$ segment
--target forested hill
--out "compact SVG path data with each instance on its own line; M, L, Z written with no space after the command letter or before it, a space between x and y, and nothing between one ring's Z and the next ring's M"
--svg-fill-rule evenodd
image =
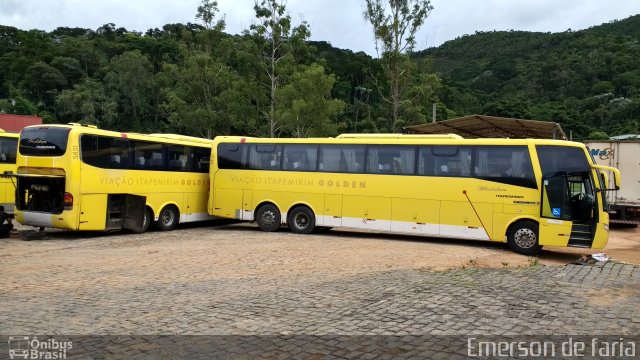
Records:
M640 120L640 14L621 21L612 22L584 30L558 33L539 33L516 31L480 32L450 41L437 48L428 49L414 55L419 58L431 57L433 69L442 79L443 85L439 92L439 100L457 115L474 113L558 121L578 138L603 136L602 132L612 135L624 133L637 133Z
M281 136L325 136L345 132L370 132L389 131L406 125L430 121L432 104L436 102L438 120L473 114L480 114L557 121L577 139L596 138L626 133L637 133L640 123L640 20L639 15L584 30L558 33L506 32L481 32L449 41L440 46L411 54L415 64L407 78L398 123L390 124L390 105L383 100L389 88L380 62L364 53L334 48L327 42L292 43L280 63L275 107L270 107L269 69L265 63L264 42L249 32L236 36L195 24L169 24L160 29L152 29L143 34L107 24L95 30L63 27L50 32L34 30L26 31L0 25L0 113L38 114L50 123L85 122L116 130L152 132L175 132L200 136L211 136L219 134L269 135L269 114L277 118L277 134Z

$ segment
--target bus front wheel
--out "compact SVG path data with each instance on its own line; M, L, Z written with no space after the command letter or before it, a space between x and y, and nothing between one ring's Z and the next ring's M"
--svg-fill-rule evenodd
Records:
M312 211L308 208L304 206L298 206L289 212L288 221L288 225L291 231L295 233L302 234L309 234L314 230L315 226L315 217Z
M161 210L159 214L158 220L155 224L159 231L169 231L174 229L178 223L179 217L178 211L175 206L171 205L167 205Z
M511 250L520 254L527 255L537 255L543 247L539 245L539 228L537 224L529 221L518 221L510 227L508 234L508 245Z
M277 207L271 204L265 204L258 209L256 215L256 221L259 227L263 231L272 232L278 230L280 226L281 222L281 217L280 212Z

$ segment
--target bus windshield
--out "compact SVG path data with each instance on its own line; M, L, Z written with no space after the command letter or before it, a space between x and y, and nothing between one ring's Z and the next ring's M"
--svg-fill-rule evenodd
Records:
M29 128L25 129L21 132L19 150L22 155L39 156L58 156L63 155L66 151L70 128L42 127L38 127L36 128Z

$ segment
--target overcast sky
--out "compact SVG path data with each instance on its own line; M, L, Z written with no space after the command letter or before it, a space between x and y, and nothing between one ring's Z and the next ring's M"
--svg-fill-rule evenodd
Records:
M510 29L531 31L552 32L583 29L617 19L621 19L640 13L640 0L432 0L433 11L418 34L416 50L437 46L448 40L477 31L506 30ZM38 29L50 31L60 26L89 28L94 30L104 24L113 22L118 27L144 32L150 28L161 28L164 24L194 22L199 0L0 0L0 24L25 29ZM311 26L312 40L328 41L334 46L376 55L370 25L365 22L362 14L364 0L288 0L287 8L295 23L305 19ZM228 33L238 33L249 27L254 20L253 0L218 0L221 13L225 14Z

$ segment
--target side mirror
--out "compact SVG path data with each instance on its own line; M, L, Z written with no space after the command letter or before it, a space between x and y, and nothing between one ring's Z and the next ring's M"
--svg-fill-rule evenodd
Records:
M600 190L602 191L606 191L609 187L609 180L608 176L606 172L602 170L599 171L600 175L600 180L601 186Z

